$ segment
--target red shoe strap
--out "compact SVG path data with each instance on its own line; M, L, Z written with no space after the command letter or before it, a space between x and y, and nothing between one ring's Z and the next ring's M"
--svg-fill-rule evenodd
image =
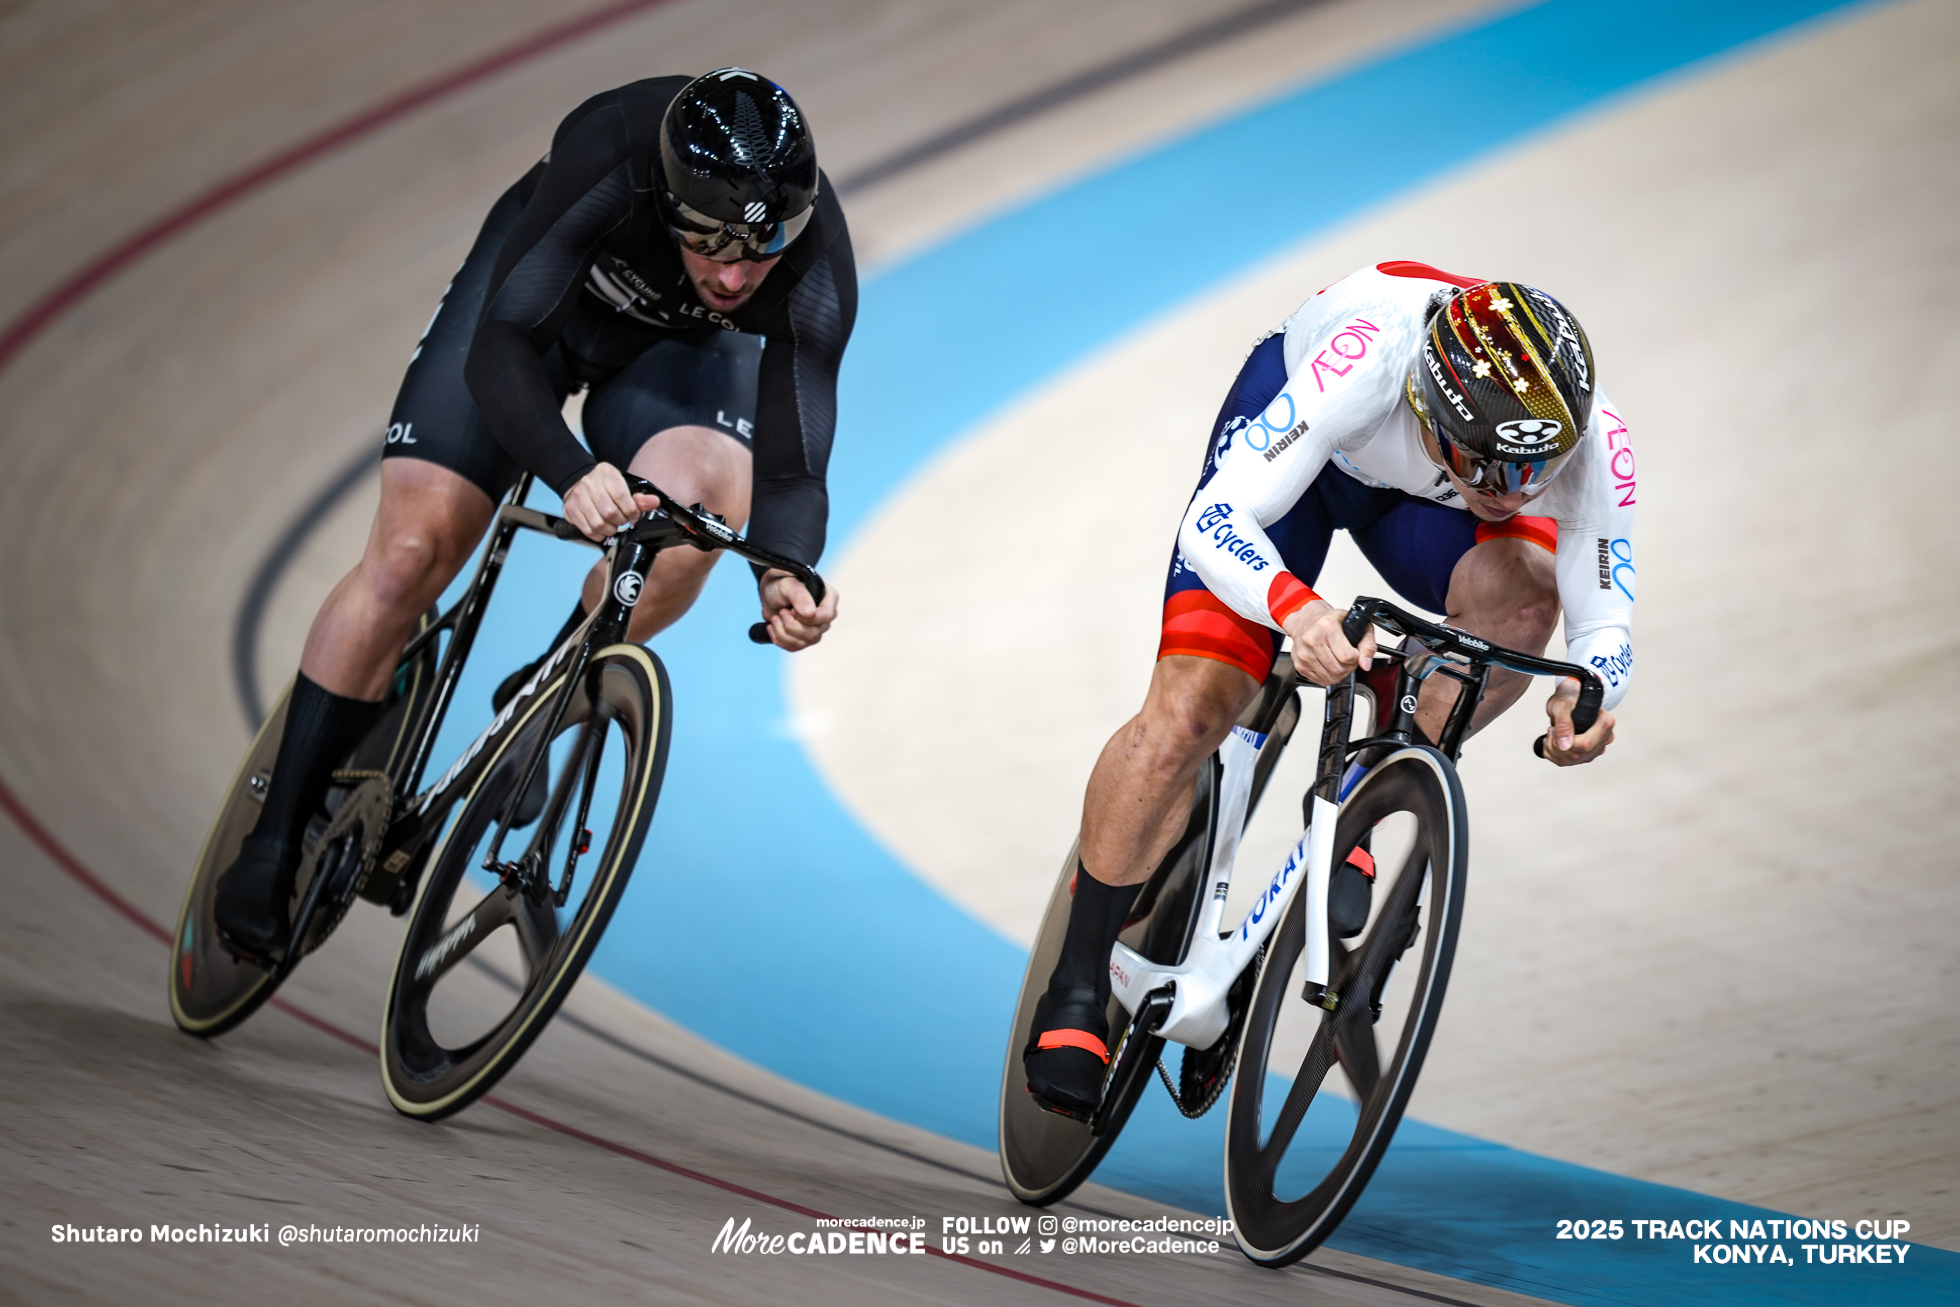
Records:
M1040 1036L1037 1045L1038 1050L1068 1047L1079 1048L1094 1054L1107 1064L1109 1059L1105 1042L1088 1032L1070 1029L1046 1031Z

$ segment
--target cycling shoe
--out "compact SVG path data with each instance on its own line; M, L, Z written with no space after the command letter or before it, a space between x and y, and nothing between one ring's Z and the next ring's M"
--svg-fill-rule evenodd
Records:
M218 878L213 906L213 918L223 940L241 952L265 959L286 946L291 928L285 913L298 860L285 843L254 834L244 838L236 861Z
M525 665L509 675L497 686L492 695L493 712L500 713L544 663L548 653Z
M1375 874L1375 861L1366 847L1356 846L1334 870L1329 887L1328 907L1329 925L1336 938L1347 939L1359 934L1368 921Z
M543 811L549 795L550 774L549 759L540 769L519 804L512 818L511 829L521 829L536 821Z
M1038 1001L1024 1058L1028 1091L1044 1109L1085 1121L1100 1107L1109 1058L1106 996L1093 988L1049 989Z

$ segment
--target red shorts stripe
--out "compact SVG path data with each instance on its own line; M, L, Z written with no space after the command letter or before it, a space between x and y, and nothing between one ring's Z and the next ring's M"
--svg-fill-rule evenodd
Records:
M1478 545L1492 539L1505 538L1523 539L1556 553L1558 538L1558 528L1556 519L1519 515L1502 522L1480 522L1477 527L1475 538Z
M1172 594L1165 603L1158 659L1174 655L1209 658L1241 669L1260 682L1271 672L1278 643L1278 634L1268 627L1240 616L1207 590L1193 590Z

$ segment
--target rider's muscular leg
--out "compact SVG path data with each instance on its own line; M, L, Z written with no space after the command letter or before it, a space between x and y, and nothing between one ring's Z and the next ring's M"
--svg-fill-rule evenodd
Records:
M1142 710L1111 737L1100 755L1087 787L1081 835L1082 861L1109 885L1130 885L1145 880L1182 832L1199 765L1217 749L1259 689L1259 683L1239 668L1212 659L1175 655L1158 660Z
M739 531L746 525L751 508L753 464L749 450L726 434L707 427L683 426L659 431L642 445L628 469L660 486L685 508L699 502L706 510L724 517L731 529ZM719 555L683 547L664 550L656 559L629 625L629 639L642 642L679 619L697 599ZM587 576L582 601L586 612L592 612L599 600L605 577L603 563Z
M1199 766L1220 744L1259 687L1244 671L1209 659L1173 655L1158 661L1142 711L1111 738L1093 771L1086 795L1079 862L1061 953L1037 1008L1024 1058L1029 1087L1041 1100L1079 1115L1095 1111L1107 1060L1108 957L1140 886L1182 832Z
M1503 537L1479 543L1461 557L1453 569L1447 600L1449 624L1508 648L1542 655L1561 614L1552 552L1521 538ZM1532 677L1493 667L1485 695L1472 717L1472 734L1502 714L1524 693ZM1434 676L1424 686L1416 722L1430 739L1437 739L1459 688L1458 682Z
M393 458L383 461L381 500L362 559L331 593L315 618L302 653L301 670L324 689L352 698L376 701L384 693L401 651L415 631L421 614L438 598L480 540L495 508L489 496L471 481L435 464L412 458Z
M279 948L290 928L285 911L293 890L304 826L325 799L334 766L356 745L372 723L393 667L419 616L459 568L487 524L492 505L484 492L455 474L418 460L396 459L383 462L381 502L362 561L335 589L315 619L287 707L285 728L259 818L218 885L214 909L217 922L235 942L261 954Z

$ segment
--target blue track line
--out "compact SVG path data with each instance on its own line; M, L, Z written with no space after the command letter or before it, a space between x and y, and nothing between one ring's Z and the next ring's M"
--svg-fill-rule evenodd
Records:
M1841 8L1842 0L1553 0L1393 53L1147 151L959 235L868 282L846 370L832 483L832 540L844 540L927 459L1038 384L1236 273L1389 198L1657 80ZM984 1147L993 1146L999 1065L1025 953L926 886L846 814L787 732L781 656L743 642L754 603L745 568L723 566L689 619L657 642L678 694L671 767L640 873L594 962L598 974L666 1015L756 1063L847 1102ZM1573 1304L1952 1302L1960 1285L1960 1257L1916 1246L1904 1267L1694 1266L1686 1244L1555 1242L1553 1222L1571 1216L1769 1218L1774 1214L1556 1162L1410 1121L1334 1246ZM1096 1178L1189 1209L1220 1211L1222 1114L1189 1124L1152 1093ZM489 670L527 659L556 612L522 630L498 619L561 598L591 557L580 550L517 550L462 704L487 699ZM1126 270L1087 300L1057 300L1048 275L1051 251L1074 249L1087 232L1102 264ZM927 721L888 748L917 751L923 767L947 744ZM1199 211L1210 231L1231 216L1240 240L1193 240L1186 222ZM458 712L449 743L477 727Z

